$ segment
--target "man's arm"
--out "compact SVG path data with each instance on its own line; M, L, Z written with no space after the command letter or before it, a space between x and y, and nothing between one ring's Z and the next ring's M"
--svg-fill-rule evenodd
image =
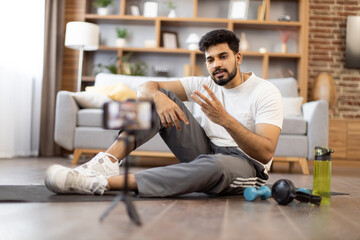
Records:
M257 124L255 127L255 133L248 130L225 110L221 103L210 89L205 85L203 85L211 98L211 100L196 90L191 97L200 105L202 110L210 120L224 127L242 150L250 156L265 164L273 157L280 133L280 128L274 125L268 124ZM203 100L202 102L199 98Z
M156 110L164 127L176 126L178 130L182 130L180 126L179 121L185 122L185 124L190 124L186 116L183 111L179 108L177 104L166 96L163 92L159 91L160 88L166 89L172 92L178 96L182 101L188 101L185 90L181 82L179 81L171 81L157 82L153 81L144 83L145 84L140 85L138 92L138 100L149 100L155 103Z
M221 124L229 133L240 148L244 151L250 156L256 159L265 164L273 157L277 144L278 139L280 134L280 128L274 125L268 124L257 124L255 127L255 133L252 132L245 128L244 126L231 116L224 118Z

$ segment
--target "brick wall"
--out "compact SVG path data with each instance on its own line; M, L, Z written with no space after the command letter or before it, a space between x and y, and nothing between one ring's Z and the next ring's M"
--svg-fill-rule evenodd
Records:
M323 72L329 72L334 80L337 89L338 97L338 102L334 107L334 117L343 118L360 118L360 69L349 69L345 68L345 52L346 30L346 20L348 15L360 15L360 0L310 0L309 3L309 77L309 94L311 91L311 87L314 80L318 73Z

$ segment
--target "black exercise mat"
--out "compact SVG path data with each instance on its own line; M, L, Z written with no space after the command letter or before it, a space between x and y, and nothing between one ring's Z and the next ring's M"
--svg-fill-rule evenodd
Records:
M47 189L44 185L4 185L0 187L0 203L20 202L91 202L108 201L112 201L119 191L107 191L104 195L100 196L96 195L82 195L68 194L60 195L53 193Z
M0 188L0 203L33 202L96 202L113 201L116 196L121 192L119 191L107 191L102 195L90 195L68 194L61 194L63 195L56 194L50 191L43 185L2 185ZM216 198L221 198L221 196L212 196L202 193L191 193L175 197L178 199L193 199ZM165 198L137 198L134 192L128 193L133 196L135 201L144 200L164 200Z

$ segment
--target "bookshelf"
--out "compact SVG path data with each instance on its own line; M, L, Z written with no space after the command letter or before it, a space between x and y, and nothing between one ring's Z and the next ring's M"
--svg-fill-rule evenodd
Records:
M84 85L91 85L94 80L93 71L94 66L99 63L106 64L111 61L118 66L118 74L120 71L121 57L128 53L132 53L132 60L146 62L149 66L148 75L153 76L151 70L155 64L164 65L171 65L170 77L184 77L184 66L188 65L189 74L195 75L200 67L203 75L207 75L203 55L199 50L188 50L184 39L192 32L196 32L200 37L208 31L218 28L225 28L233 31L239 36L244 31L250 44L249 50L243 52L244 60L241 66L242 71L253 71L257 75L265 78L286 77L292 74L298 81L299 95L307 99L307 67L308 45L308 0L302 0L253 0L249 1L248 17L246 20L232 19L227 18L230 1L200 0L189 0L177 1L177 17L168 19L166 7L158 0L159 15L155 17L134 16L130 15L130 5L137 4L140 8L140 13L145 0L116 0L110 15L101 16L96 14L96 9L92 6L93 0L83 0L83 4L76 9L81 13L79 20L99 24L101 31L101 45L98 51L85 53L85 58L83 76ZM179 47L175 49L166 49L160 45L162 31L171 31L177 33L179 43ZM130 36L124 48L115 47L114 41L115 37L115 29L118 25L129 30ZM281 52L281 40L280 31L292 32L292 37L288 44L288 53ZM157 43L155 48L145 48L143 43L145 39L153 40ZM289 15L292 21L280 21L276 20L283 15ZM267 48L266 52L258 52L261 47ZM66 79L62 81L71 81Z

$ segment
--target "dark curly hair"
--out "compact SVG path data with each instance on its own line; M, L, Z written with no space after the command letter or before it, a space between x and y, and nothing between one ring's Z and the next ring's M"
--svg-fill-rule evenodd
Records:
M199 43L199 48L202 52L206 53L204 52L210 47L219 44L223 43L227 43L229 47L234 53L235 54L239 52L239 43L240 41L238 37L232 31L225 29L218 29L209 32L204 35L201 39Z

